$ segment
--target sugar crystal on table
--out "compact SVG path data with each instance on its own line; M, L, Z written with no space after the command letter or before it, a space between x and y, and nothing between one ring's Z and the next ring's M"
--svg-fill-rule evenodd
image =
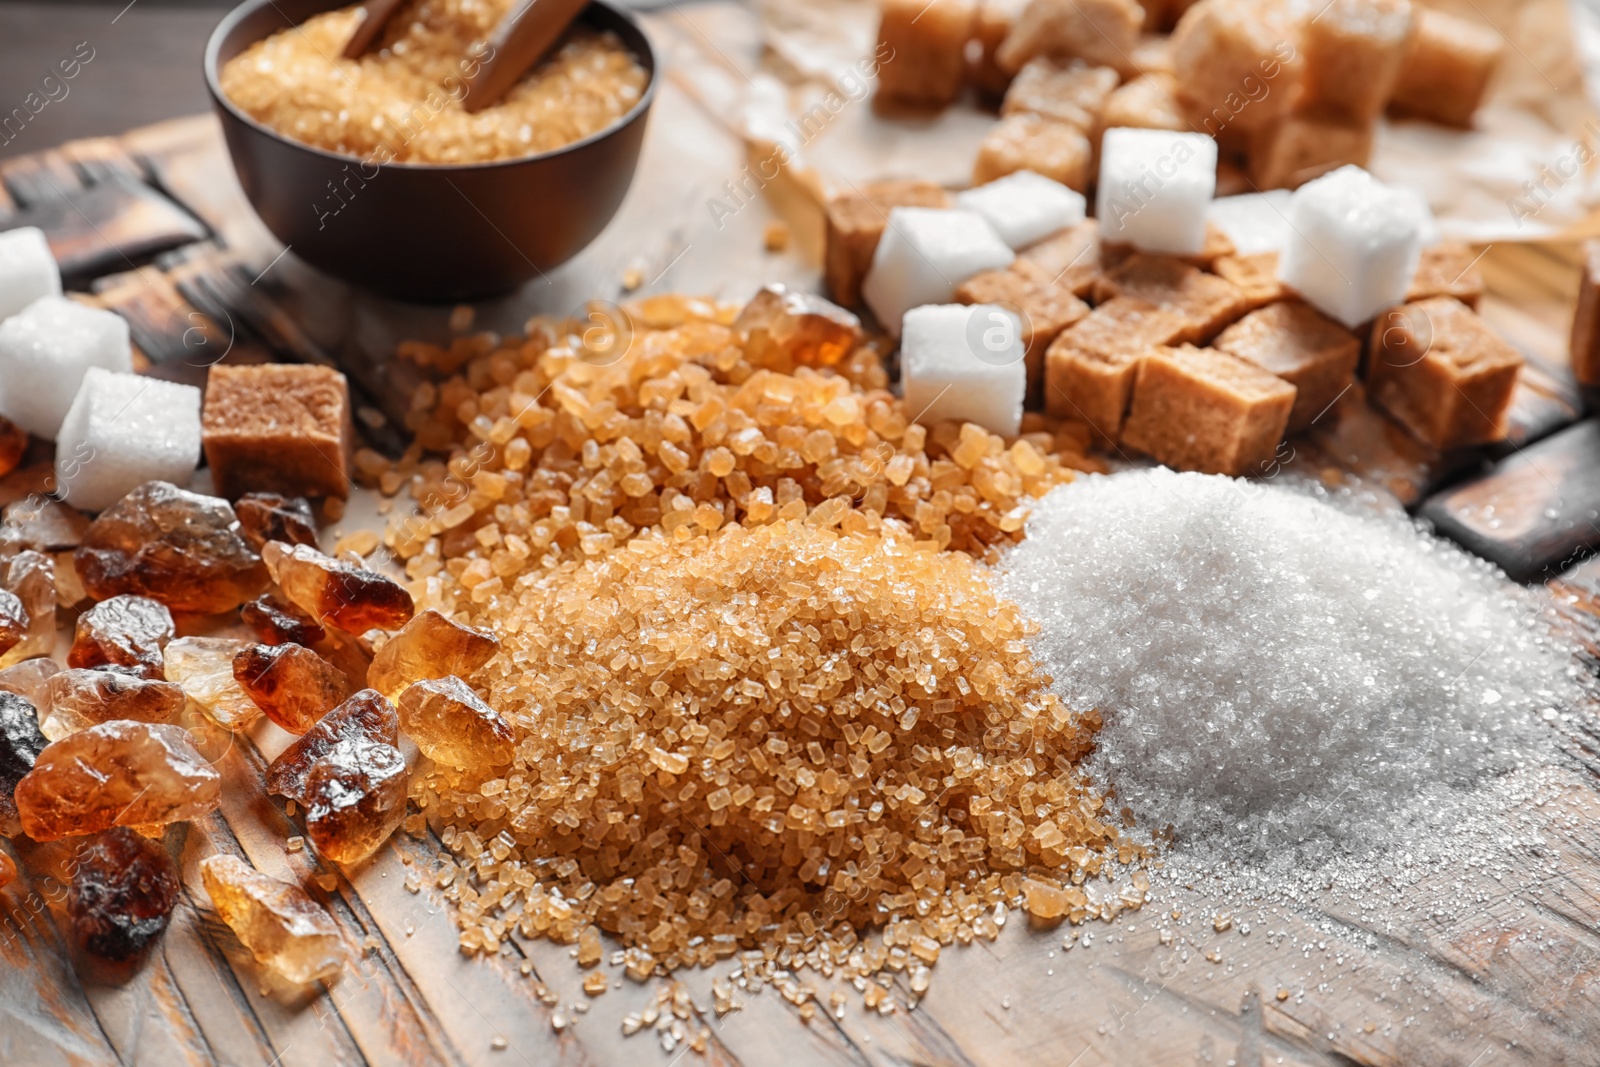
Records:
M166 606L151 598L132 595L119 595L100 602L78 617L74 642L68 654L68 664L73 667L96 667L107 665L128 669L146 678L163 678L163 650L175 634L174 620Z
M1216 189L1217 143L1205 134L1125 128L1106 130L1102 143L1096 214L1103 242L1129 244L1146 251L1191 255L1200 253L1206 245L1206 214Z
M316 547L318 540L315 520L309 501L302 497L287 497L273 493L247 493L234 502L234 510L238 518L242 533L253 549L259 552L268 541L279 541L291 544L304 544Z
M371 629L393 629L401 627L413 617L414 603L409 593L391 578L348 562L330 557L308 546L269 542L263 550L263 559L287 598L322 623L357 635Z
M328 632L300 609L273 595L266 594L241 607L241 620L254 634L259 642L271 645L291 642L309 647L321 642Z
M1291 233L1279 264L1279 278L1316 308L1351 330L1369 321L1381 311L1404 300L1421 256L1419 221L1414 202L1384 185L1359 167L1346 166L1299 188L1291 200Z
M92 726L114 720L126 720L147 723L176 723L185 705L185 694L177 684L129 673L117 668L70 668L53 675L50 681L49 712L40 725L44 735L55 741Z
M230 610L262 593L270 580L261 558L244 540L237 517L227 501L186 491L168 483L154 480L138 487L105 511L91 525L73 559L87 593L99 600L127 592L152 597L177 612L208 615Z
M995 305L955 305L923 305L907 313L901 349L902 377L906 403L918 421L928 425L944 420L971 422L1003 437L1018 433L1027 385L1026 353L1021 322L1015 312Z
M1392 97L1401 74L1408 45L1413 34L1415 15L1411 0L1330 0L1302 25L1300 45L1304 60L1302 95L1296 106L1298 111L1317 111L1366 124L1376 119Z
M885 329L898 337L906 312L921 305L947 303L958 284L980 271L1008 266L1015 255L981 216L969 211L914 208L896 208L890 211L887 225L862 286L862 296Z
M1416 23L1389 107L1394 113L1469 128L1506 50L1508 41L1492 26L1431 8L1418 8Z
M179 726L117 720L90 727L50 744L39 756L32 771L19 782L15 795L23 830L37 842L92 833L114 826L155 826L199 818L216 809L220 801L220 775L195 749L188 732Z
M77 548L92 520L78 509L48 497L31 495L6 506L4 510L4 523L0 530L0 539L44 552L54 552Z
M1055 233L1082 222L1086 212L1086 201L1083 195L1055 181L1030 171L1019 171L981 186L957 194L956 201L958 208L980 214L1012 249L1019 250Z
M763 360L775 369L791 370L798 365L833 366L849 355L861 344L863 337L859 319L852 313L818 296L793 290L780 284L771 284L764 287L746 304L732 326L745 334L747 347L761 353Z
M248 725L261 715L261 709L239 685L233 674L233 659L248 643L237 639L206 637L182 637L171 641L164 649L164 675L167 680L181 686L186 696L196 704L217 724L229 730L238 730Z
M499 640L491 631L459 623L434 608L419 613L378 650L367 673L367 684L394 701L412 682L451 675L471 677L492 658L500 646Z
M1274 124L1293 104L1305 61L1296 47L1302 16L1297 6L1276 0L1201 0L1190 7L1177 24L1171 39L1173 69L1190 128L1220 138L1229 138Z
M346 946L338 926L324 908L309 897L300 887L265 875L234 855L212 855L201 862L199 872L216 912L257 960L293 983L307 983L336 976L347 960Z
M44 297L0 324L0 413L37 437L54 440L90 368L117 373L132 373L132 358L127 321L113 312L85 306L64 297Z
M0 589L0 654L9 651L26 638L29 630L29 615L20 598L14 593Z
M86 951L104 959L121 962L138 958L165 930L182 891L178 871L160 843L145 838L131 829L120 827L98 834L80 847L72 865L73 874L67 902L74 930Z
M358 692L327 714L302 736L290 745L269 765L265 781L269 792L304 803L307 778L313 766L343 740L358 739L390 745L398 744L399 732L398 717L394 705L375 690L367 689Z
M94 512L108 507L139 486L153 479L183 485L192 477L200 457L200 391L194 387L131 374L114 373L97 367L89 369L61 425L57 440L56 476L59 492L73 505Z
M15 837L21 829L15 798L15 789L20 780L31 771L39 755L49 743L40 730L38 712L31 701L12 692L0 692L0 835Z
M0 692L14 693L29 701L39 711L41 719L47 709L48 701L49 679L65 668L55 660L47 657L26 660L0 670Z
M62 296L62 286L59 269L43 231L36 227L20 227L0 232L0 321L20 312L41 298Z
M57 596L54 561L48 555L32 550L22 550L6 559L0 558L0 586L18 597L27 617L26 632L22 639L0 655L0 666L8 667L32 658L51 655L56 645L56 618Z
M497 766L511 762L515 739L511 727L499 713L485 703L457 676L417 681L405 690L397 703L402 731L415 742L423 754L440 763L464 769L480 765Z
M410 776L403 755L393 745L363 737L350 737L339 742L308 769L300 801L305 807L306 832L322 856L337 863L356 863L372 854L399 826L405 814Z
M347 677L315 652L298 644L289 643L274 645L250 644L235 654L232 664L235 679L253 702L261 708L274 723L292 734L303 734L324 715L352 694L353 689Z

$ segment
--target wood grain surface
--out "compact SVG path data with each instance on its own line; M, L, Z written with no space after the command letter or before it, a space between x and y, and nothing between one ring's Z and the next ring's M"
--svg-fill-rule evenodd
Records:
M1587 718L1551 801L1524 814L1548 826L1545 843L1513 856L1512 871L1446 871L1382 917L1331 898L1270 907L1166 883L1144 909L1109 924L1038 929L1014 916L994 942L947 949L913 1011L903 976L884 1015L862 1009L859 994L807 1021L777 989L738 991L735 1011L711 1012L710 980L724 969L678 974L698 1006L689 1020L710 1028L704 1055L621 1034L621 1021L673 982L642 983L606 960L613 988L585 997L571 948L526 938L509 939L498 957L468 959L437 893L404 886L409 869L429 870L440 846L430 837L401 835L368 862L348 869L284 848L300 830L260 776L287 738L268 723L233 738L212 735L206 753L223 769L223 809L206 820L168 833L166 844L180 858L186 893L162 942L143 968L107 974L73 953L62 909L68 844L10 843L26 873L0 894L0 1063L57 1064L745 1064L749 1067L1116 1064L1600 1064L1600 735ZM285 254L248 212L208 117L133 131L113 142L80 143L0 167L0 227L9 216L55 210L52 239L75 240L86 212L69 211L44 193L44 181L152 205L148 212L109 211L121 228L84 287L129 318L145 372L195 382L215 362L273 358L336 363L352 375L367 431L381 445L395 443L416 370L389 357L400 337L446 338L448 309L407 307L346 290ZM769 191L795 230L794 251L780 257L762 251L767 199L718 221L705 202L746 162L746 148L716 113L670 78L659 97L638 179L618 221L578 260L516 296L476 308L479 327L513 331L534 311L572 312L590 298L618 298L625 272L639 271L646 291L688 290L739 300L759 283L817 284L816 207L802 187ZM1536 440L1563 441L1562 429L1580 417L1576 400L1561 382L1575 270L1570 248L1495 247L1485 255L1487 318L1538 363L1518 404L1519 437L1499 454L1431 455L1376 413L1356 393L1298 443L1294 464L1332 478L1358 474L1422 505L1440 485L1481 502L1484 472L1537 464ZM296 880L330 909L360 953L339 980L313 990L283 988L262 971L209 909L197 862L218 850L243 855L263 871ZM761 46L719 32L715 5L650 17L669 70L720 65L714 51ZM1600 564L1580 563L1540 590L1562 626L1600 650ZM359 492L337 532L378 525L377 500ZM46 456L0 486L11 500L40 484ZM1228 909L1237 922L1222 932L1209 920ZM1472 905L1441 910L1435 893ZM1592 422L1564 433L1594 439Z

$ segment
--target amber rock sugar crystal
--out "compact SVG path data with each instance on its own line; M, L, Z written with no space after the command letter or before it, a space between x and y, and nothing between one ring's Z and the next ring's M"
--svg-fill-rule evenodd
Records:
M510 762L514 753L515 735L503 717L479 698L460 678L451 676L416 682L405 690L397 704L401 728L426 756L438 762L464 769L479 765L497 767Z
M140 486L99 516L85 534L74 559L85 590L98 601L120 594L138 594L158 600L174 611L196 614L211 614L231 610L261 593L269 582L262 560L244 539L235 513L226 501L185 491L165 482L153 481Z
M240 650L232 661L234 678L254 703L262 709L272 721L290 733L303 734L319 719L349 696L354 689L345 674L310 649L293 643L276 645L251 644Z
M307 832L320 854L336 863L356 863L368 857L398 828L405 815L410 777L403 755L394 745L354 736L340 741L308 769L302 794Z
M16 785L15 798L23 830L37 842L93 833L114 826L152 827L199 818L216 809L220 801L220 775L195 749L188 733L179 726L116 720L87 728L49 745L38 757L32 770Z
M266 780L268 791L304 803L307 778L314 765L343 740L364 740L392 746L398 744L399 730L396 710L388 700L374 690L366 689L356 693L324 716L302 736L289 746L269 765Z
M20 603L23 615L16 615L16 605L11 605L8 628L14 630L17 622L25 620L24 634L0 655L0 667L9 667L32 658L51 655L55 647L57 595L54 560L46 554L32 550L22 550L0 562L0 587L14 595Z
M174 621L167 607L159 601L143 596L119 595L100 602L78 617L74 642L68 656L68 666L79 668L110 666L125 668L146 678L159 679L163 677L163 650L175 633Z
M500 642L491 631L455 621L437 610L429 609L418 614L398 633L392 636L374 657L367 675L368 685L396 701L412 682L454 676L470 679L499 649Z
M323 627L303 611L275 596L266 594L245 605L241 610L241 620L256 636L260 643L273 645L291 642L309 647L321 642L327 634Z
M327 911L297 886L261 874L244 861L232 855L214 855L201 862L200 869L205 888L217 912L256 959L293 983L306 983L335 976L346 962L345 944L338 927Z
M67 907L76 933L87 952L107 960L126 961L139 957L165 930L182 889L177 869L160 843L146 839L130 829L119 827L98 835L81 846L76 856Z
M164 677L181 687L185 695L213 721L228 730L237 730L246 727L260 716L261 709L242 688L234 676L233 660L246 646L247 642L227 638L185 637L172 640L164 650Z
M46 736L57 740L90 726L115 720L129 720L146 723L176 723L185 705L185 694L178 685L110 669L70 668L52 676L49 685L49 711L40 725Z
M356 634L372 629L397 629L410 620L414 612L413 598L402 586L386 576L348 562L332 558L308 546L269 542L263 550L263 558L287 599L323 624Z
M233 504L244 537L258 553L270 541L316 546L318 542L315 520L309 501L302 497L289 497L272 493L246 493Z

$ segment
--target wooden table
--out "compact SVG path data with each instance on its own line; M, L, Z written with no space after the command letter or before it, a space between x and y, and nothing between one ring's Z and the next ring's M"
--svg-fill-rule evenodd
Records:
M1166 884L1143 911L1079 929L1034 930L1016 916L995 942L945 950L928 994L913 1011L866 1013L854 993L840 1018L821 1010L809 1024L776 990L738 994L739 1009L718 1018L710 1009L710 971L680 974L711 1034L707 1062L792 1067L811 1065L1388 1064L1600 1064L1600 797L1593 772L1573 763L1553 847L1505 882L1471 871L1458 876L1485 904L1444 916L1402 906L1379 925L1339 906L1314 903L1270 913ZM694 1062L695 1053L664 1053L652 1036L622 1037L620 1019L655 999L666 979L618 982L604 997L585 998L569 947L515 938L494 960L462 957L455 929L436 895L406 891L406 871L428 868L439 844L401 834L367 864L341 870L283 846L297 826L261 788L261 771L283 738L264 726L212 750L227 783L222 811L167 838L183 869L186 895L149 963L131 974L108 973L73 955L63 931L62 845L12 844L27 873L0 895L0 1062L24 1064L613 1064ZM150 374L197 381L211 362L279 358L336 362L350 371L365 407L391 416L372 436L389 444L413 378L386 357L399 336L444 336L447 310L395 306L315 277L265 235L241 201L212 120L199 118L138 130L116 140L81 142L0 165L0 227L31 219L47 222L76 283L128 317ZM515 297L478 308L480 324L513 330L530 311L572 311L588 298L616 296L625 270L640 269L649 291L690 290L741 299L761 280L816 285L815 207L800 190L772 190L799 238L793 255L768 256L760 241L771 208L757 202L718 228L703 203L745 160L745 146L670 78L660 96L639 179L616 224L576 261ZM196 864L218 849L242 854L266 872L299 880L330 909L364 954L336 984L312 991L283 988L264 975L207 907ZM1522 433L1544 435L1580 417L1560 370L1573 269L1566 250L1503 247L1484 259L1493 292L1484 313L1539 362L1520 408ZM1354 401L1328 430L1300 443L1297 464L1379 477L1410 504L1486 457L1431 457ZM1551 583L1549 595L1592 648L1600 647L1600 565L1587 563ZM649 27L669 61L704 50L703 9L652 16ZM38 487L47 456L0 485L0 501ZM371 496L360 496L339 528L378 523ZM1222 933L1209 920L1221 908L1241 921ZM558 1032L551 1022L558 1010L573 1022Z

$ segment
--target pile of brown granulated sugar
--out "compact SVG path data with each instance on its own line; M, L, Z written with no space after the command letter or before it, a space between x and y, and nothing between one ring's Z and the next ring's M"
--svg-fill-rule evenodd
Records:
M578 943L580 963L599 962L598 928L618 937L631 977L734 957L745 981L774 982L810 1016L814 993L794 972L854 980L870 1007L891 1011L891 973L907 972L913 1002L942 946L996 935L1009 906L1075 922L1140 904L1145 883L1138 871L1119 894L1097 879L1143 856L1106 818L1101 797L1077 770L1100 720L1062 707L1028 655L1026 620L993 592L982 558L1019 534L1030 496L1086 467L1077 438L1042 428L1009 444L977 427L910 425L871 347L859 347L829 370L793 365L796 354L763 346L756 366L728 308L659 297L630 310L639 328L625 357L605 367L580 359L562 324L535 320L528 340L463 339L452 349L409 347L410 356L459 373L419 397L412 422L421 446L451 452L447 462L410 456L393 469L366 455L357 464L392 494L408 478L422 509L389 529L420 603L498 632L503 649L472 683L513 725L519 740L512 765L462 774L441 767L418 776L413 795L458 862L438 874L469 951L496 951L513 932Z

